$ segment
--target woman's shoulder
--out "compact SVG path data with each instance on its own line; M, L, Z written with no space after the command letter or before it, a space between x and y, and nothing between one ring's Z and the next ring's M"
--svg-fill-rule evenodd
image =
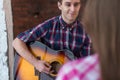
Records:
M57 80L59 80L67 78L68 80L71 79L69 80L74 80L74 78L78 79L79 80L100 80L100 76L99 65L98 56L96 53L95 55L87 56L87 57L72 61L65 64L61 69L59 74L57 75L59 76Z
M84 65L82 66L86 65L93 64L96 62L98 62L98 56L99 55L95 54L93 55L92 55L82 58L72 61L71 61L64 65L65 66L71 65L73 66L82 65L80 66ZM89 64L86 64L87 63Z

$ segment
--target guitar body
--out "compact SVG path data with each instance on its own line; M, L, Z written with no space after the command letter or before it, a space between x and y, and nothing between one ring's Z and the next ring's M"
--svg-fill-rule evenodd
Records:
M37 58L41 60L43 60L49 63L51 63L49 64L53 67L51 69L55 71L49 75L54 76L56 76L58 71L59 71L60 67L65 63L69 61L69 60L66 56L64 52L65 51L56 51L51 49L45 45L37 41L35 42L32 44L31 44L28 46L33 55ZM35 66L33 66L28 62L17 54L16 54L15 58L14 67L14 80L40 80L39 73L34 67Z

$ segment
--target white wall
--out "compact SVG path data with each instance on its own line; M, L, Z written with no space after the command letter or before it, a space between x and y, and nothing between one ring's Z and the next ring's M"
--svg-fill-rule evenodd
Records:
M5 16L5 12L3 8L3 1L5 0L0 0L0 80L9 80L9 77L8 72L9 74L8 69L8 61L7 61L8 59L7 54L8 56L7 51L8 47L7 46L7 32L6 27Z

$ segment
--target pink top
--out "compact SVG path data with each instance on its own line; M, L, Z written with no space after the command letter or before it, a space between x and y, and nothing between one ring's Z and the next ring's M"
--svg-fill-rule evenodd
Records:
M96 53L95 55L89 56L85 58L83 58L70 62L69 62L63 66L60 70L56 79L57 80L101 80L100 73L99 63L98 59L98 55Z

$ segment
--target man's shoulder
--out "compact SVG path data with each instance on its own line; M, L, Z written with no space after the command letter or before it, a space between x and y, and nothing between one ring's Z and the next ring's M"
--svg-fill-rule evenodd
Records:
M48 28L53 27L54 24L58 22L59 16L55 16L51 18L50 18L39 24L39 25L45 27L43 28Z
M55 16L53 17L48 19L44 22L51 22L58 21L59 20L59 16Z

